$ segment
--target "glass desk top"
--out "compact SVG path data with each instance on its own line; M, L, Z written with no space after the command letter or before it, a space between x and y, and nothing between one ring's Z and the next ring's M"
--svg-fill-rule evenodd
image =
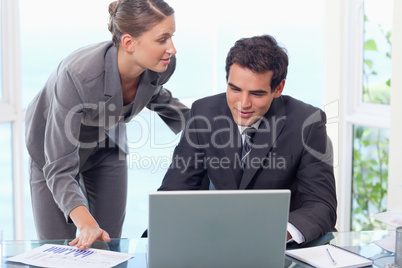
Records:
M387 251L372 243L372 241L379 240L392 236L394 233L387 231L364 231L360 232L336 232L328 234L324 239L318 240L310 246L326 243L334 244L373 259L374 263L373 267L385 267L389 263L393 263L394 259L394 255ZM146 256L146 239L140 239L112 239L110 243L100 242L95 242L92 247L94 248L135 254L134 258L115 267L125 267L129 268L140 267L147 267ZM39 241L3 241L1 267L33 267L27 265L5 261L6 258L20 254L45 244L49 244L68 245L69 240L43 240ZM289 257L285 257L285 267L293 268L312 267L301 262L299 262Z

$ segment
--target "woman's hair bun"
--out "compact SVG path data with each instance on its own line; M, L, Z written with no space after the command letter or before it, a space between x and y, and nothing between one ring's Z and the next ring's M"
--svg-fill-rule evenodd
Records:
M108 29L112 34L112 40L115 46L119 47L121 40L122 34L128 34L133 37L137 38L149 30L168 16L174 14L174 10L163 0L112 0L108 10L110 15L109 20Z
M114 20L115 16L118 6L121 1L122 0L117 0L115 1L114 1L109 4L109 8L108 10L110 15L108 27L108 29L113 35L114 29Z
M116 0L116 1L111 2L109 5L109 10L108 10L111 17L114 17L115 14L118 6L118 2L120 2Z

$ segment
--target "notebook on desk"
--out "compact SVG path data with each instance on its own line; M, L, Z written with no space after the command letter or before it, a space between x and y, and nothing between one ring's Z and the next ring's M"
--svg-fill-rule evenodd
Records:
M311 265L318 268L326 268L330 267L337 268L356 268L363 267L372 266L373 260L370 259L348 250L331 244L326 245L322 245L313 247L296 249L286 251L286 255Z
M152 268L157 267L284 267L286 235L290 197L290 190L231 190L227 191L165 191L150 193L149 198L148 258L148 267Z

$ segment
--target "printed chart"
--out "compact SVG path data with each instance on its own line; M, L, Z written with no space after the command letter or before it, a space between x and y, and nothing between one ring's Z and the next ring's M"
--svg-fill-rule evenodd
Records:
M58 268L70 267L95 268L106 268L115 266L123 262L128 260L135 255L130 254L90 248L85 250L80 250L75 247L49 244L45 244L22 254L9 258L6 261L16 262L43 267Z

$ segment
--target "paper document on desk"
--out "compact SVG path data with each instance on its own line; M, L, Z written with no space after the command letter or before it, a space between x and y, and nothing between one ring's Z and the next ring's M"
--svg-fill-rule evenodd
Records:
M307 248L303 248L288 250L286 250L286 255L311 265L315 267L322 268L326 268L330 267L337 268L355 268L362 267L371 266L374 261L370 259L348 250L334 245L329 244L327 245L321 245Z
M58 268L76 267L85 268L107 268L115 266L123 262L128 260L135 255L131 254L89 248L85 250L80 250L75 247L60 245L46 244L29 251L13 257L7 258L6 261L17 262L41 267Z
M379 240L378 240L371 242L382 248L390 252L395 253L395 236L391 237L389 237Z
M402 211L395 210L392 210L380 213L379 213L373 216L372 217L377 220L393 227L395 227L402 226Z

